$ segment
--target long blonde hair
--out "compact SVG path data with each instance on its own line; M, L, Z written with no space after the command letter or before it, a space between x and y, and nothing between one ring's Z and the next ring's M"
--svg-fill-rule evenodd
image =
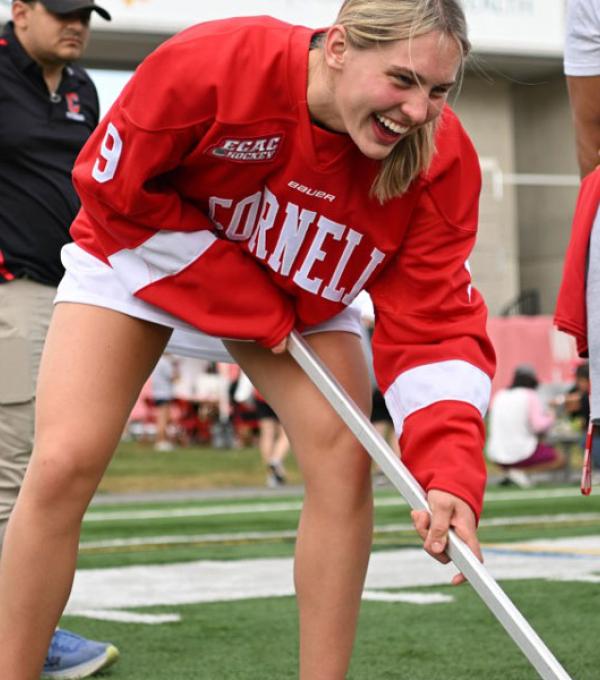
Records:
M335 22L345 28L349 44L356 49L369 49L381 44L397 40L409 40L432 31L438 31L451 37L458 43L462 56L460 73L462 77L464 62L471 48L467 33L466 19L459 0L345 0ZM434 139L436 121L431 121L398 143L384 161L370 191L382 203L404 193L415 178L428 167L435 151Z

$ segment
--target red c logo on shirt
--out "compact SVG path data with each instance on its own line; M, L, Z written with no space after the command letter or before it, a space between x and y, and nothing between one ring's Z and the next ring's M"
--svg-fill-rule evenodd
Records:
M0 274L6 281L10 281L15 278L13 274L5 267L5 259L2 250L0 250Z
M79 101L79 96L76 92L71 92L64 95L67 103L68 110L72 113L79 114L81 109Z

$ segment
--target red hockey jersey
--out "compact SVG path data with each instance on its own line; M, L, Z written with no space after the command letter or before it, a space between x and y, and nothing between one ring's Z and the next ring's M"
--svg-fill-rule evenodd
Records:
M464 498L479 514L485 479L482 418L488 399L495 356L485 333L486 311L480 295L471 285L467 259L475 242L480 175L476 153L454 114L446 107L438 127L437 154L430 170L406 194L382 205L368 194L379 164L363 156L347 135L328 132L312 124L306 102L308 53L312 31L267 18L221 20L193 27L165 43L142 64L81 154L73 175L83 206L72 228L73 239L88 252L110 264L132 294L179 317L207 333L224 337L256 339L269 348L294 328L318 323L342 311L363 288L371 293L376 312L374 340L375 370L401 437L403 458L426 489L441 488Z
M575 338L579 356L586 358L589 357L586 300L586 283L588 263L588 253L592 229L600 204L600 168L586 176L582 182L573 219L571 237L565 257L562 282L557 299L554 321L558 329L570 334Z

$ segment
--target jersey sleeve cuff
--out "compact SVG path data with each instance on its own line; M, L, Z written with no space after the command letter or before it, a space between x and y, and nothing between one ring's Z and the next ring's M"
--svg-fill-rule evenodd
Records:
M441 402L413 414L406 420L404 431L400 440L403 461L425 490L437 489L445 491L460 498L468 503L478 520L481 514L487 475L483 452L485 436L483 421L477 410L472 406L459 402Z

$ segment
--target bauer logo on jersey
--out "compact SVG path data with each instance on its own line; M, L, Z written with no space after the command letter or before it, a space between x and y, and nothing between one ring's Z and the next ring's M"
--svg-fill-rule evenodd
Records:
M277 134L264 137L242 138L223 138L216 144L208 148L207 153L216 157L230 160L238 162L260 162L273 160L280 150L283 134Z

